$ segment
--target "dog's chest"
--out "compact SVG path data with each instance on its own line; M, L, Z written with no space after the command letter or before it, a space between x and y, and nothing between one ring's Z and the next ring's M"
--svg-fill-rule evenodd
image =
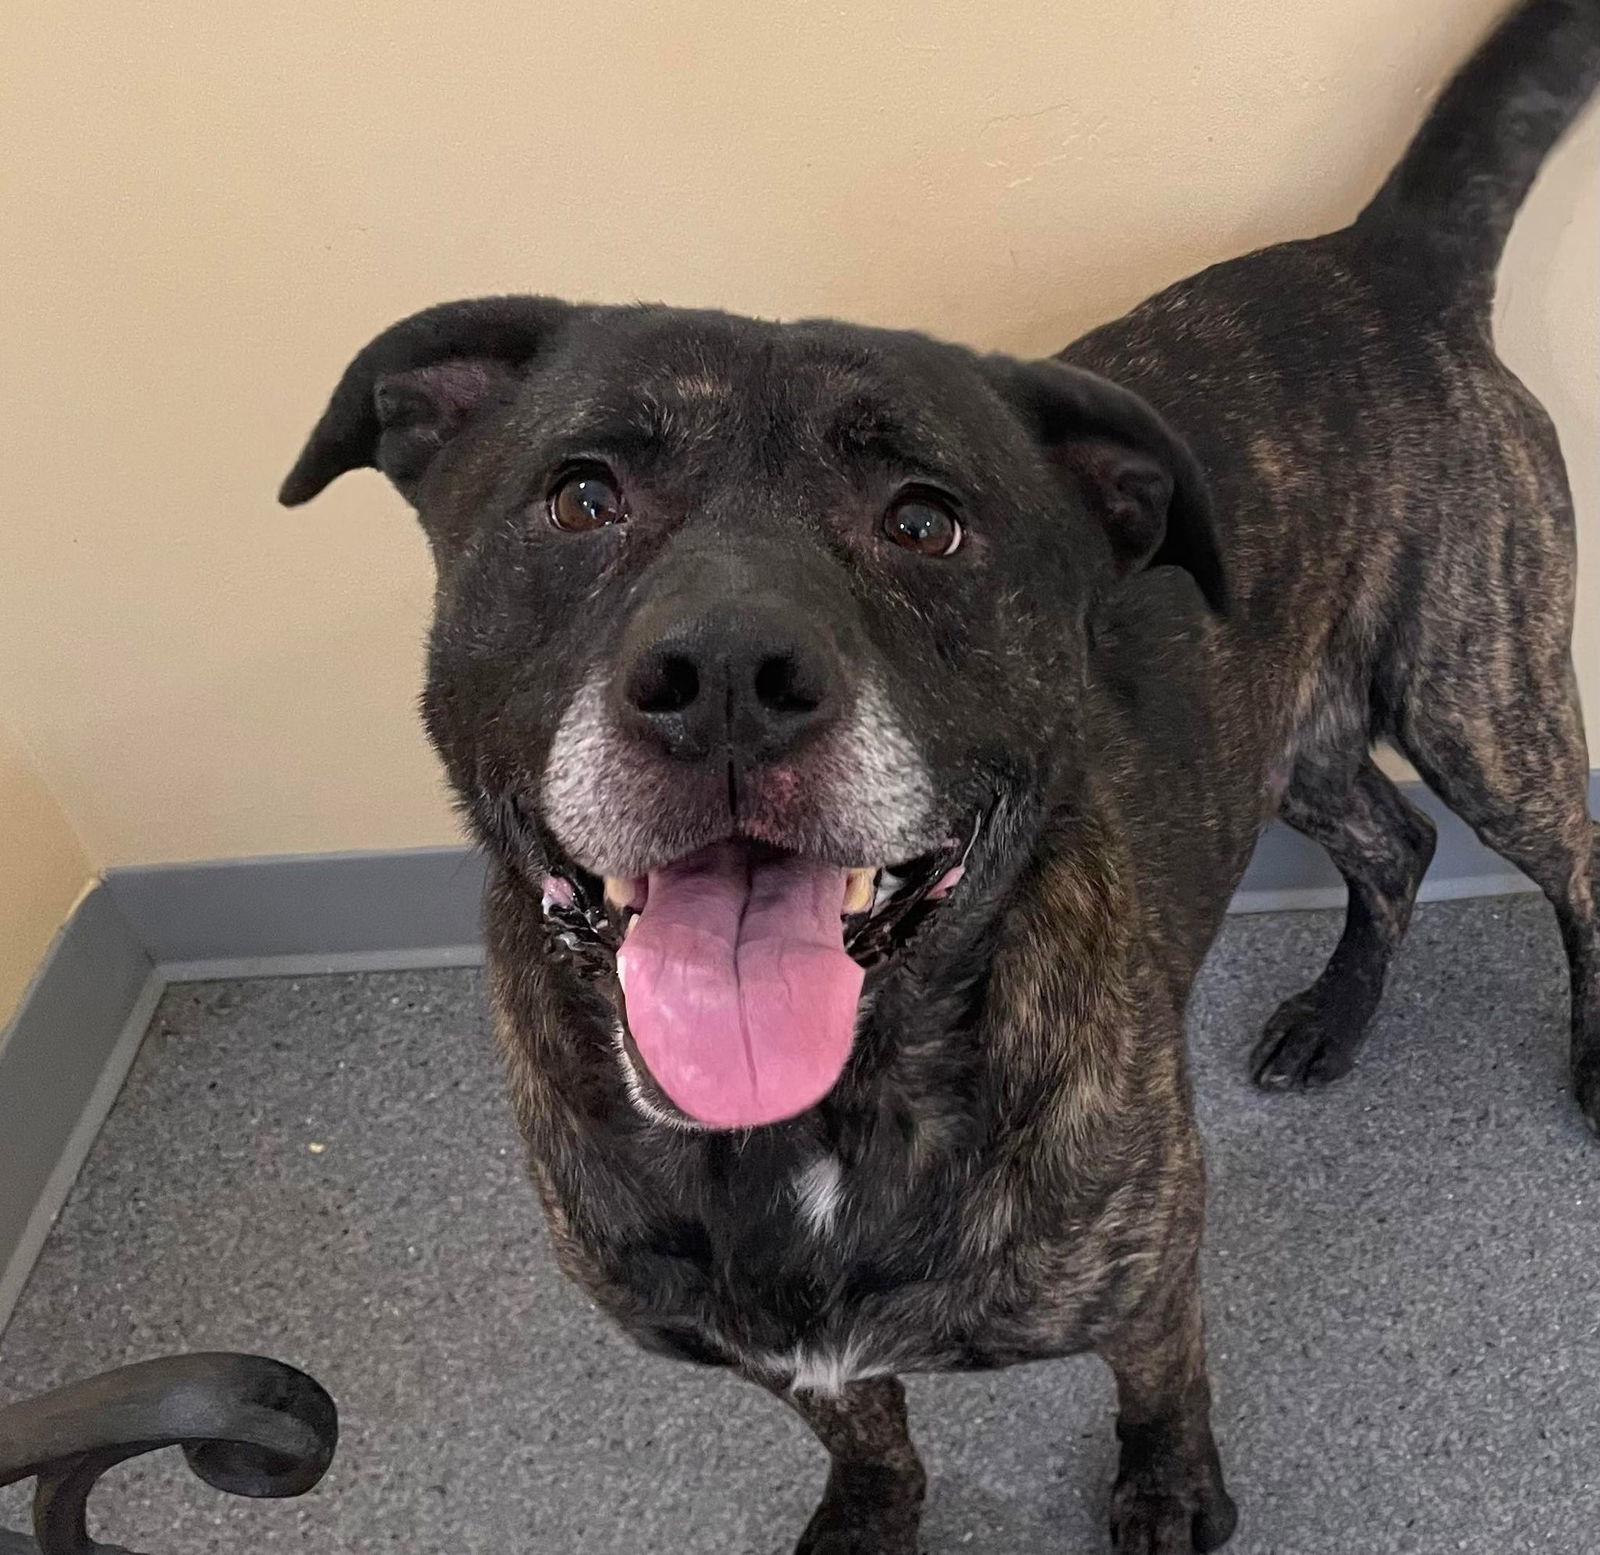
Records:
M684 1359L739 1367L800 1387L835 1392L852 1381L893 1372L984 1368L1062 1351L1054 1341L1039 1347L998 1315L982 1270L964 1255L949 1187L930 1182L914 1193L825 1149L808 1149L790 1156L747 1151L713 1181L671 1182L672 1202L631 1235L585 1248L568 1268L644 1347Z
M886 1214L882 1192L834 1152L821 1151L772 1168L765 1183L753 1168L725 1199L711 1198L702 1221L703 1240L681 1276L686 1302L674 1297L672 1281L642 1293L670 1337L686 1319L696 1332L690 1350L707 1343L720 1359L789 1380L793 1385L835 1391L854 1380L934 1360L921 1333L926 1325L913 1316L905 1265L926 1231L915 1214Z

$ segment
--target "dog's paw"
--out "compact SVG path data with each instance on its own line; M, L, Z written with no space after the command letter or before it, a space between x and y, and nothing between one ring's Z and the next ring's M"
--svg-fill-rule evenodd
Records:
M833 1470L825 1496L796 1548L796 1555L919 1555L918 1530L926 1480L919 1467L914 1473L875 1469Z
M1252 1078L1261 1089L1276 1091L1324 1086L1350 1073L1364 1040L1369 1013L1332 994L1322 985L1316 985L1285 1001L1267 1023L1250 1059Z
M1176 1490L1152 1477L1136 1476L1120 1479L1113 1493L1111 1524L1113 1548L1117 1555L1193 1555L1219 1549L1232 1536L1237 1522L1237 1511L1219 1478L1195 1490Z

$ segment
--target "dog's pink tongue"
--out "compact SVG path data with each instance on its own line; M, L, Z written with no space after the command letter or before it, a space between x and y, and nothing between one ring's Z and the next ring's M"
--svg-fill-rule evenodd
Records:
M833 1087L850 1053L863 972L844 950L841 914L846 886L844 870L792 857L760 861L739 844L722 842L649 876L646 903L619 951L618 964L630 1031L651 1075L679 1108L702 1123L727 1129L773 1123L808 1110Z

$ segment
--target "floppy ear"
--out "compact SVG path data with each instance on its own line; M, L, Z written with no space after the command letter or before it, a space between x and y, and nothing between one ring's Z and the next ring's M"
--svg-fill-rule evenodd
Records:
M408 499L438 452L479 416L510 399L532 359L572 310L560 301L538 297L506 296L442 304L394 324L368 344L348 366L325 411L280 490L278 499L288 507L307 502L345 471L366 467L379 468Z
M991 358L1000 391L1021 413L1052 466L1077 487L1107 536L1118 578L1148 566L1174 565L1189 571L1215 614L1228 614L1228 589L1208 483L1194 454L1147 403L1132 392L1090 372L1055 360L1028 362Z

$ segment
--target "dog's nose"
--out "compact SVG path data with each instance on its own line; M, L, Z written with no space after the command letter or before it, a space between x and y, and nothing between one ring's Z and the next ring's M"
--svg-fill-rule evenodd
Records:
M678 623L629 654L619 677L624 717L636 731L659 742L673 758L695 762L730 760L740 765L770 764L800 747L833 721L840 699L842 681L836 654L816 628L788 611L748 605L718 609Z

